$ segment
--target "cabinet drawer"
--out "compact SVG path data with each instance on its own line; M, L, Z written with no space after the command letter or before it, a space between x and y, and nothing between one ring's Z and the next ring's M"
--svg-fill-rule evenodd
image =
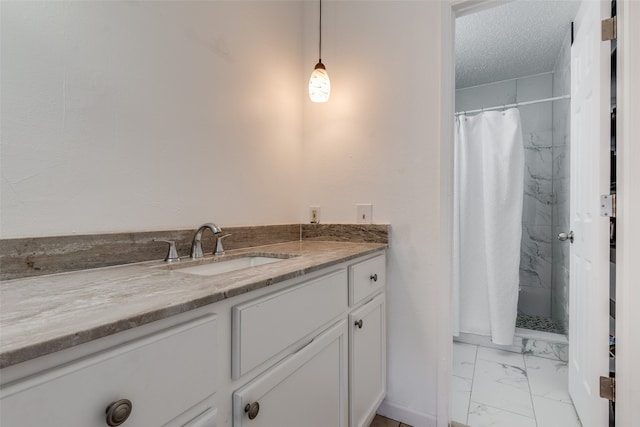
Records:
M347 274L344 269L282 291L236 306L232 310L232 377L236 379L287 349L334 319L347 309Z
M295 354L291 355L248 384L233 393L233 427L247 426L252 427L300 426L309 427L346 427L348 422L347 417L347 331L346 322L343 320L318 336L308 345Z
M161 426L174 419L215 392L216 384L216 318L212 314L85 358L10 385L1 390L0 426L37 427L43 426L88 427L106 427L106 408L113 402L127 398L132 404L131 414L122 426Z
M349 298L349 302L352 306L361 302L361 301L384 287L386 282L386 278L385 274L386 270L385 255L380 255L361 262L349 267L349 281L350 285Z

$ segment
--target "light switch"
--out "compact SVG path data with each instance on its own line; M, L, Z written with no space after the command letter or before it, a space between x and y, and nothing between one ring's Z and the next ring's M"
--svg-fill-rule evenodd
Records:
M372 224L372 204L356 204L356 212L357 218L356 223L361 224Z

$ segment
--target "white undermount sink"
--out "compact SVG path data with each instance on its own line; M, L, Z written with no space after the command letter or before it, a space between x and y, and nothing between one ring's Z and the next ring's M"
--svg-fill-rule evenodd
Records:
M207 276L215 275L243 269L272 263L282 261L287 258L270 257L266 256L247 256L225 260L221 260L204 264L179 268L172 268L173 271L198 275Z

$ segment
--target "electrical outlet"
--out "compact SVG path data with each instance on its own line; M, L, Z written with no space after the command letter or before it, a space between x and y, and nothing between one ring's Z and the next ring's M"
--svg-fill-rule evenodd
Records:
M356 204L356 212L357 218L356 223L361 224L372 224L372 204Z
M320 222L320 206L310 206L310 216L309 214L310 223L315 224L319 224Z

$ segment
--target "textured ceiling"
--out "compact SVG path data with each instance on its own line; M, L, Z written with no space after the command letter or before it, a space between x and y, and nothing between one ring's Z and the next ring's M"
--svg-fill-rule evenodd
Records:
M516 0L490 9L460 17L456 21L456 87L461 88L552 71L562 45L565 41L578 8L580 1L570 0Z

